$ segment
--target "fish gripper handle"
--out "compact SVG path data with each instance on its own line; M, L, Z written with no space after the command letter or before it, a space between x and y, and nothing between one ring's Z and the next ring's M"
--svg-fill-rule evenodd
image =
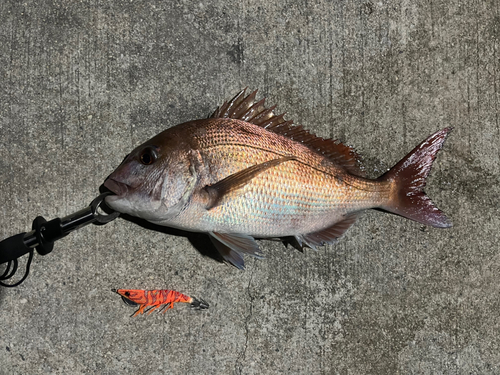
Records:
M105 224L113 220L120 215L119 213L107 208L107 214L101 206L104 201L105 197L112 193L106 192L95 198L88 207L75 213L62 218L56 218L50 221L45 220L42 216L36 217L32 224L32 231L27 233L26 232L15 235L0 242L0 264L7 263L6 269L0 276L0 285L7 287L13 287L18 285L24 281L28 275L34 252L35 249L39 255L45 255L51 252L54 246L54 242L64 237L73 231L91 223L100 224ZM13 284L5 284L3 281L11 278L16 273L18 266L18 258L29 252L29 256L26 266L26 272L22 279Z

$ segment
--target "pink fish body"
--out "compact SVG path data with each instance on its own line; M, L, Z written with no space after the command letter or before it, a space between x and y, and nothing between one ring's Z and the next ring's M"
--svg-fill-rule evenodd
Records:
M432 164L450 129L443 129L426 139L388 172L376 180L365 179L358 165L358 156L352 149L336 141L319 138L264 107L264 100L254 103L256 91L245 98L244 91L216 111L211 118L184 123L166 130L133 150L116 170L109 176L104 185L115 194L106 198L107 204L117 211L140 217L156 224L192 231L207 232L224 259L240 268L244 267L242 254L262 255L254 238L283 238L297 248L311 247L334 242L352 225L360 211L371 208L379 208L434 227L448 227L452 224L422 191Z

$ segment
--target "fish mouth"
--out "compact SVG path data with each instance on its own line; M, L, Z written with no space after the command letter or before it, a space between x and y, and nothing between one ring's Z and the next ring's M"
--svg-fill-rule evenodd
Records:
M121 182L115 180L111 178L107 178L103 185L113 193L119 196L122 196L124 195L128 192L129 186Z

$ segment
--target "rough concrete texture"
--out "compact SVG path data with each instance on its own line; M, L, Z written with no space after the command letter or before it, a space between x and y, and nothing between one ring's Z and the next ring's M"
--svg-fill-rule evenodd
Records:
M301 253L276 242L262 241L265 260L246 259L248 268L243 272L204 255L206 239L149 230L122 218L102 227L88 226L59 241L51 255L35 257L29 278L16 289L0 289L0 374L78 374L82 373L203 374L500 374L500 340L499 171L500 4L497 0L361 1L299 1L217 0L213 2L171 1L26 1L4 0L0 2L0 238L28 230L35 216L61 217L89 205L104 180L132 148L169 126L208 115L215 107L245 87L256 89L289 118L324 137L340 138L364 155L364 164L372 177L381 174L432 132L451 125L455 128L435 162L426 191L454 222L452 230L438 230L378 211L366 212L337 245ZM130 318L132 310L110 288L171 288L208 300L211 309L201 313L181 304L166 313Z

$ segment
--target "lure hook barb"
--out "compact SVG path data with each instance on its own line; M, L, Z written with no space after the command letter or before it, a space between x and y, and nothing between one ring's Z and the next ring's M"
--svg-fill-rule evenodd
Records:
M50 221L45 220L41 215L35 218L32 224L32 229L29 233L23 232L8 238L0 242L0 264L7 263L6 269L0 276L0 285L6 287L14 287L19 285L27 278L35 249L39 255L45 255L51 252L54 246L54 242L64 237L73 231L92 223L99 224L105 224L117 218L119 213L110 209L106 205L106 210L102 207L105 197L112 193L106 192L94 199L88 207L63 218L56 218ZM13 284L7 284L3 282L13 277L18 269L18 258L29 252L29 257L27 261L25 275L17 282Z

